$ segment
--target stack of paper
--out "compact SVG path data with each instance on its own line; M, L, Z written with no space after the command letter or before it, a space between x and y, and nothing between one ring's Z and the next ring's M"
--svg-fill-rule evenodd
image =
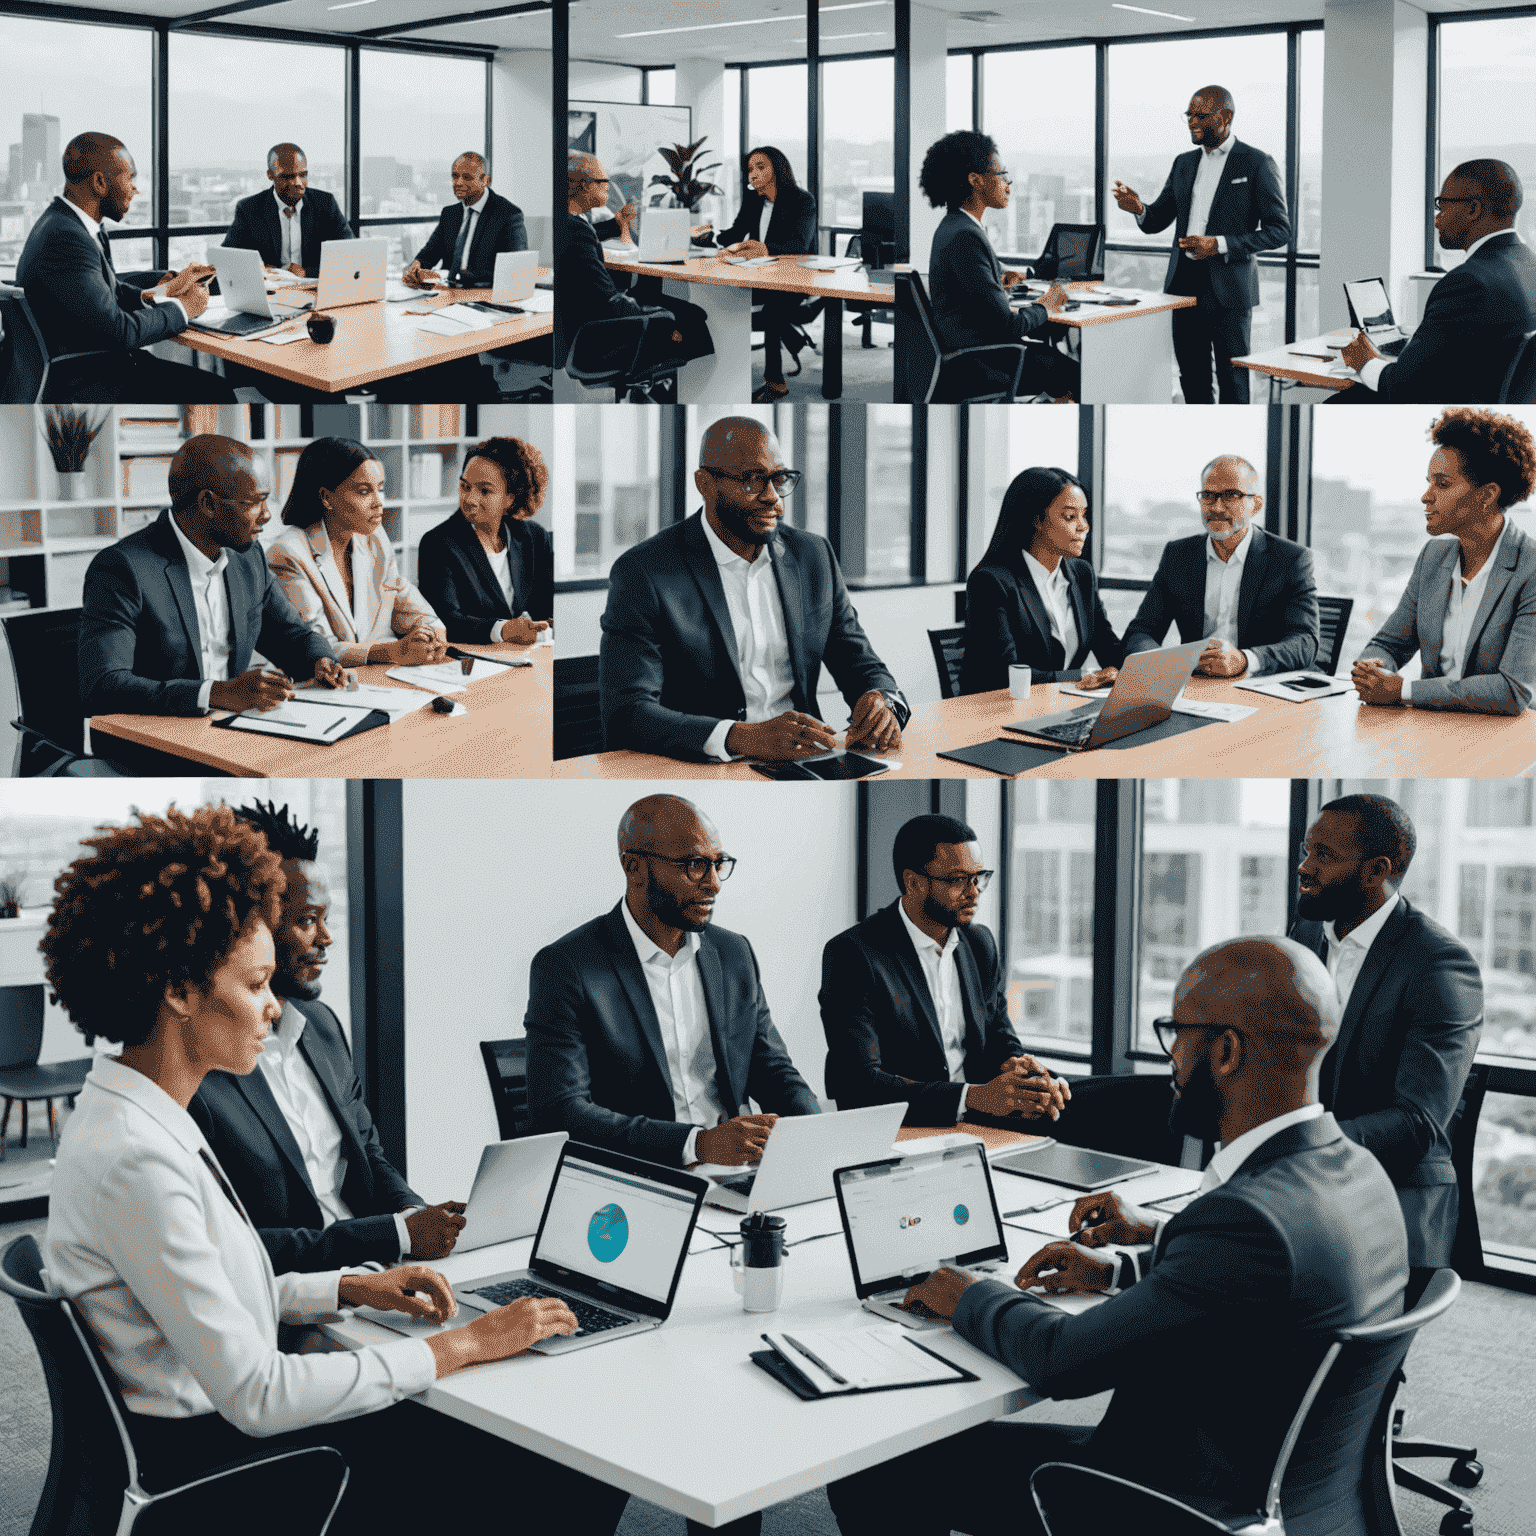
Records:
M439 694L464 692L469 684L502 675L506 668L493 662L476 660L468 676L462 673L460 661L450 661L438 664L394 667L389 669L386 674L390 678Z
M382 711L389 715L391 723L426 706L430 701L430 695L416 690L387 688L377 685L360 685L352 689L343 690L315 689L314 693L309 692L314 685L302 685L298 691L298 697L348 707Z
M851 1330L802 1330L764 1333L763 1338L819 1392L827 1394L962 1380L965 1373L912 1340L899 1326Z
M477 310L464 303L455 303L431 311L417 321L417 329L430 334L453 337L487 329L497 323L497 319L483 311Z
M281 735L318 744L333 744L362 722L370 711L368 707L349 707L294 699L266 711L245 711L229 720L232 728L262 734Z

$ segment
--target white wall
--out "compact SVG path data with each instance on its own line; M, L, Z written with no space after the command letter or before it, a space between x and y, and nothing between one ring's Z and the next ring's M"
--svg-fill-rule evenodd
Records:
M736 154L736 146L724 144L724 66L720 61L700 58L682 58L676 64L674 101L677 105L690 107L692 111L692 138L696 141L707 137L703 165L715 159L726 163L711 176L718 176L728 168L729 158ZM714 219L716 228L724 228L735 212L735 208L726 208L721 198L711 195L699 203L699 214Z
M548 216L552 205L550 175L551 157L552 54L543 50L504 50L497 53L493 66L493 134L492 155L494 187L523 209L526 218Z
M641 94L641 75L637 69L607 63L572 58L569 63L568 94L570 100L589 100L639 103Z

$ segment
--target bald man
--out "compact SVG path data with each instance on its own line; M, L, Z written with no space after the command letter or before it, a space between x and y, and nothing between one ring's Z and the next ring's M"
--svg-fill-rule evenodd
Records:
M943 1269L915 1286L908 1297L949 1318L960 1336L1005 1364L1049 1398L1076 1398L1114 1389L1103 1419L1092 1429L1035 1423L986 1425L828 1487L843 1536L962 1532L1039 1536L1028 1478L1044 1461L1082 1461L1161 1489L1255 1509L1262 1500L1288 1420L1323 1352L1317 1338L1339 1328L1400 1317L1408 1273L1406 1232L1390 1180L1372 1154L1348 1138L1319 1101L1319 1064L1340 1028L1337 997L1325 966L1305 947L1286 939L1240 939L1198 954L1178 983L1172 1017L1156 1024L1174 1067L1171 1128L1221 1143L1192 1202L1174 1217L1142 1210L1109 1193L1079 1198L1068 1222L1076 1240L1045 1244L1010 1283ZM1284 1528L1293 1536L1366 1536L1358 1495L1361 1446L1342 1448L1325 1436L1300 1442L1283 1485ZM1112 1294L1102 1304L1075 1315L1058 1310L1033 1290Z
M672 1166L745 1164L759 1159L776 1115L817 1114L819 1102L793 1064L771 1017L750 941L712 924L713 906L734 865L712 823L686 799L656 794L632 804L618 827L618 856L626 887L617 906L541 950L532 961L526 1018L529 1112L535 1131L565 1130L576 1140Z
M55 402L233 402L232 388L216 374L158 358L140 349L179 336L206 308L212 267L195 263L174 274L140 274L137 282L118 276L103 221L124 221L138 190L134 159L118 138L92 131L70 140L63 155L64 191L45 208L28 235L15 271L51 360L42 398Z
M194 716L213 710L268 710L292 696L294 683L313 679L331 688L344 686L348 677L327 643L304 622L270 571L257 533L270 519L265 468L244 443L211 434L190 437L173 458L169 474L170 507L153 523L97 553L85 576L79 643L80 688L86 715L117 713ZM266 665L252 666L253 650L268 659Z
M704 508L626 552L611 568L600 652L600 702L606 746L699 761L759 760L796 763L836 745L835 734L822 719L817 689L825 665L851 711L845 745L877 751L898 750L909 712L907 702L864 634L828 540L785 524L785 502L801 475L785 465L774 433L752 418L727 416L705 430L694 480Z
M1126 655L1160 648L1174 622L1184 643L1203 638L1208 642L1195 670L1202 675L1231 679L1310 667L1317 661L1320 630L1311 554L1306 548L1265 532L1258 524L1264 504L1263 483L1254 466L1239 456L1226 453L1206 465L1196 497L1205 534L1174 540L1165 545L1150 587L1125 634Z
M255 194L239 201L223 243L229 247L258 250L267 267L284 269L296 276L318 277L323 242L355 238L354 234L336 199L330 193L308 187L307 159L300 145L285 142L272 146L267 155L267 177L272 184L271 192Z

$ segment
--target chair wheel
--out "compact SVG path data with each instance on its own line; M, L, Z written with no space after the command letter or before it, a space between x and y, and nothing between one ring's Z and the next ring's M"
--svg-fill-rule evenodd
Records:
M1440 1536L1473 1536L1474 1524L1472 1515L1458 1509L1446 1514L1439 1526Z
M1454 1462L1448 1474L1449 1481L1459 1487L1469 1489L1477 1487L1482 1480L1484 1469L1479 1461L1471 1458Z

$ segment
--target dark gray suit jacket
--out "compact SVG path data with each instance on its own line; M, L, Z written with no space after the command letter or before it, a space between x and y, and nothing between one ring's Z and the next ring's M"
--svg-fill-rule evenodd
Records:
M258 250L266 266L279 266L282 247L281 215L273 192L270 188L239 201L223 242L228 247ZM301 262L308 277L318 277L322 244L328 241L356 238L334 195L312 188L306 190L299 213Z
M718 566L702 529L702 512L657 533L620 557L612 567L602 625L599 678L605 746L702 761L707 738L721 720L743 719L745 707L733 629ZM793 709L819 718L817 692L822 665L826 666L850 706L867 691L897 692L896 684L865 637L829 543L822 536L783 525L767 547L782 606L794 683Z
M1434 538L1423 547L1400 603L1360 655L1385 660L1394 671L1420 652L1423 681L1414 682L1413 708L1420 708L1517 715L1530 706L1536 685L1536 544L1506 515L1506 527L1471 627L1460 680L1442 677L1444 628L1452 582L1459 579L1460 544L1456 539Z
M566 1130L573 1139L668 1165L679 1165L691 1126L676 1121L670 1074L654 1004L631 937L618 906L539 951L532 962L526 1019L529 1114L534 1132ZM742 936L713 925L703 930L697 958L716 1061L718 1096L727 1116L734 1116L750 1097L767 1113L798 1115L819 1113L819 1102L793 1064L772 1019L751 944Z
M197 617L186 563L166 509L155 522L98 552L85 575L79 642L80 689L86 715L122 713L195 716L202 677ZM311 679L318 659L335 657L331 646L304 622L270 571L260 542L243 552L231 550L224 578L230 618L230 677L247 670L254 649L299 681Z
M1418 1268L1449 1264L1458 1216L1458 1193L1450 1146L1450 1127L1475 1056L1483 1020L1483 990L1478 965L1463 943L1402 898L1374 941L1355 981L1338 1038L1322 1064L1321 1095L1345 1134L1375 1155L1396 1187L1407 1228L1410 1262ZM1321 922L1297 921L1290 934L1324 959L1327 945Z
M393 1265L401 1253L393 1214L424 1203L387 1160L363 1096L346 1040L333 1010L319 1002L291 1002L306 1020L298 1047L320 1085L341 1134L347 1169L341 1193L354 1217L327 1226L294 1134L260 1069L241 1077L217 1070L206 1075L188 1108L250 1217L272 1259L274 1272L325 1271L374 1261Z
M928 280L939 343L946 353L966 347L1018 340L1044 328L1049 322L1048 312L1039 303L1012 308L1002 285L1000 261L983 231L965 210L949 210L935 232L931 245Z
M495 258L498 253L527 250L525 219L519 207L490 188L486 206L478 215L479 225L473 232L465 275L476 286L490 287L494 276ZM465 205L457 201L443 209L433 232L415 258L424 267L429 268L441 263L445 271L450 269L461 225L465 216Z

